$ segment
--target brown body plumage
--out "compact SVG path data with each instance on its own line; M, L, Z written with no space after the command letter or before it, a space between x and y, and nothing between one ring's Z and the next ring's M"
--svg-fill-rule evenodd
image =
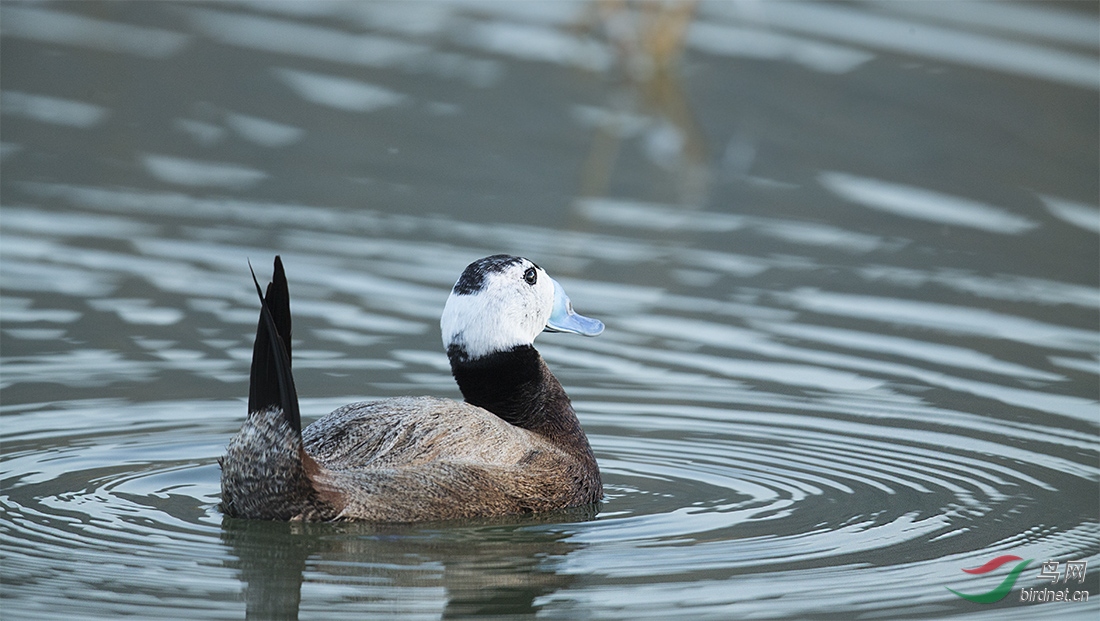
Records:
M290 335L289 300L281 264L276 257L275 275L264 299L253 362L249 416L222 459L222 510L233 517L282 520L323 520L346 519L398 522L477 517L539 512L594 503L603 496L599 470L586 437L562 387L532 346L523 344L473 357L458 345L449 347L452 369L467 402L429 397L406 397L346 405L299 431L296 397L290 372L289 339Z

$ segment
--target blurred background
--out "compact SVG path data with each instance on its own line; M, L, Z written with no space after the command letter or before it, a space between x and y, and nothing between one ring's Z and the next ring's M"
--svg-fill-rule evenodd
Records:
M997 555L1090 563L1086 582L1064 584L1093 594L1093 603L1050 604L1061 614L1100 610L1100 436L1100 10L1095 2L484 1L350 2L5 2L0 11L0 408L3 419L3 607L13 618L151 616L294 618L541 616L569 618L745 618L904 617L1033 618L1056 612L1015 596L984 607L951 594L989 591L1003 576L963 574ZM451 285L467 262L499 252L528 256L562 282L579 311L608 324L598 339L545 334L537 345L571 395L600 460L609 496L597 515L444 527L286 526L221 520L216 459L242 420L257 307L247 262L264 278L276 253L286 262L295 320L295 374L305 419L350 401L414 393L459 398L439 342L438 317ZM1043 586L1036 567L1021 574L1017 587Z

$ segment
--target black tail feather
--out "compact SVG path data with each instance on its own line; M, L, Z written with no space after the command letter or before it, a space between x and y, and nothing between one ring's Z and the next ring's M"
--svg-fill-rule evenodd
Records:
M276 256L274 262L274 272L265 297L250 263L250 269L261 303L261 309L254 346L250 378L248 411L253 412L274 406L281 409L288 424L296 431L301 431L299 406L291 369L291 321L288 286L280 257Z

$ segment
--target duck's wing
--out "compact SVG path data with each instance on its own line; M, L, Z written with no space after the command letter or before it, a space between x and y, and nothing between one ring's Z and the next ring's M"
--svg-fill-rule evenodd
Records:
M583 464L535 433L514 426L475 405L431 397L405 397L374 402L350 404L315 422L302 432L305 449L323 468L313 483L320 490L331 490L339 495L341 508L337 518L390 522L434 520L539 512L591 503L600 498L598 479L589 480Z
M318 420L302 431L305 451L326 469L341 470L400 469L419 467L433 462L470 463L509 465L519 463L532 452L559 452L541 436L509 424L482 408L448 399L429 397L401 397L381 401L349 404Z

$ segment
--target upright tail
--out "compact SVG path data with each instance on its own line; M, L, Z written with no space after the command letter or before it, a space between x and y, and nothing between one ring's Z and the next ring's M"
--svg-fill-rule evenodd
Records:
M281 410L286 421L294 431L301 433L299 406L291 369L291 320L288 285L280 256L275 256L272 281L267 285L266 296L262 291L253 269L249 266L261 305L260 317L255 338L250 376L248 413L276 407Z
M330 518L336 513L331 504L322 500L311 479L321 468L303 449L299 406L291 370L291 321L288 286L280 258L275 256L273 277L264 295L253 270L252 274L261 305L250 375L248 418L238 434L231 441L221 463L222 509L227 515L246 518L284 520L299 519L313 520Z

